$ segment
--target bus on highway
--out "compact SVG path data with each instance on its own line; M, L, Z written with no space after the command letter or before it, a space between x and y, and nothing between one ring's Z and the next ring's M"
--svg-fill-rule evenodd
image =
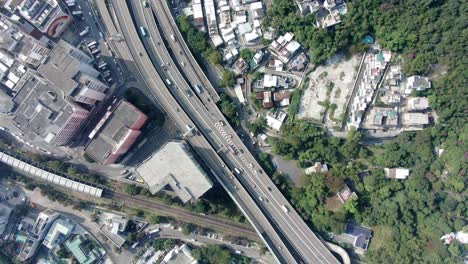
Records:
M202 92L202 87L199 85L197 84L193 86L195 91L199 94L203 93Z
M146 29L142 26L140 26L140 31L143 37L146 37L147 35Z

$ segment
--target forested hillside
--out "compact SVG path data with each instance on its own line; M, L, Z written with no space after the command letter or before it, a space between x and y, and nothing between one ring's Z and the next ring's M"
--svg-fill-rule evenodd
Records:
M352 220L372 228L374 236L366 256L369 263L461 263L463 253L467 248L455 243L449 246L443 245L439 239L444 233L460 230L467 224L466 195L467 173L468 109L468 41L468 2L460 0L435 1L425 0L364 0L347 2L349 11L343 18L343 22L333 28L321 29L313 27L314 15L299 18L294 1L288 0L273 0L273 5L263 22L265 26L272 26L283 32L293 31L298 41L310 50L311 61L321 63L338 51L343 50L353 53L367 48L361 41L366 34L373 34L381 46L402 55L405 74L418 74L431 77L434 87L426 92L432 106L439 115L438 123L434 127L418 132L404 133L393 141L382 146L367 148L359 145L359 133L354 133L345 141L326 137L324 132L303 122L287 124L282 131L282 137L272 142L274 153L299 160L300 164L308 160L322 160L332 165L331 171L325 175L311 175L305 187L299 189L292 187L284 191L288 193L297 209L306 217L317 231L328 231L339 232L346 221ZM358 192L359 199L345 206L344 211L332 212L326 208L326 199L344 181ZM382 168L389 167L406 167L410 169L410 177L404 181L389 181L384 176ZM357 174L367 169L371 174L362 178ZM435 152L435 148L442 148L445 152L439 157Z

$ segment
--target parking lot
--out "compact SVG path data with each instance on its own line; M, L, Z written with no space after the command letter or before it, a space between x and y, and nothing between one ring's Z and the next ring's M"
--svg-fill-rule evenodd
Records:
M123 73L118 61L114 57L113 51L111 50L107 41L107 38L113 36L107 36L104 28L95 9L89 1L80 0L76 0L72 6L67 6L74 18L74 24L71 26L69 31L64 33L63 38L67 41L80 48L94 58L95 58L95 67L101 72L103 81L108 84L111 90L114 83L119 84L124 82Z

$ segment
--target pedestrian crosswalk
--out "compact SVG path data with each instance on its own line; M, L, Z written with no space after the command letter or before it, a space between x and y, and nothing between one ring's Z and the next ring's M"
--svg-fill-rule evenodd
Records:
M260 183L260 179L258 176L258 174L253 165L253 164L248 162L244 155L240 152L238 150L236 146L233 142L232 139L232 135L227 133L223 128L224 126L222 121L218 122L215 122L215 126L218 131L231 148L235 150L235 152L239 155L237 155L242 162L249 170Z

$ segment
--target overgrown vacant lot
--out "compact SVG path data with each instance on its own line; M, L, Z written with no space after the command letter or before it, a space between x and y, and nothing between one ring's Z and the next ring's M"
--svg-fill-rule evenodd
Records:
M309 76L309 85L305 90L302 98L299 113L299 118L321 121L326 110L326 105L330 106L334 104L336 108L331 118L340 120L346 106L347 99L351 96L353 83L357 73L361 55L354 55L348 59L342 54L337 54L331 58L323 65L317 67Z

